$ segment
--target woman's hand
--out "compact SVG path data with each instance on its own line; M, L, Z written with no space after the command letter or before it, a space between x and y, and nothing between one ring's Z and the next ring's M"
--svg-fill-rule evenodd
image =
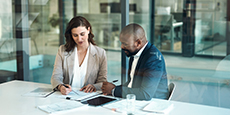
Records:
M87 93L89 92L91 93L92 92L96 92L96 89L93 85L89 84L88 85L83 87L83 88L80 89L80 91L81 91L85 90L83 91Z
M69 84L65 84L65 86L63 84L60 84L59 88L58 88L60 90L61 94L66 95L69 94L72 90L71 86ZM65 87L65 86L67 86ZM68 88L67 88L68 87Z

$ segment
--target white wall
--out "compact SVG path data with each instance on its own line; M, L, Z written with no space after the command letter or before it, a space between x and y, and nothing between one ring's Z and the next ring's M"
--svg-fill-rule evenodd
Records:
M137 12L144 13L148 13L149 11L149 0L129 0L129 3L131 3L129 4L136 3L137 8Z
M89 0L89 12L92 14L99 14L100 12L100 0Z
M89 13L89 0L77 0L77 13Z
M96 14L100 13L100 3L110 3L114 2L118 3L121 1L119 0L78 0L77 3L78 1L77 5L77 9L78 13L85 13ZM137 8L137 12L144 13L148 13L149 11L149 0L130 0L129 3L131 4L136 3Z
M171 9L170 8L171 12L176 12L175 9L179 9L177 11L178 13L180 9L181 11L181 5L183 4L180 4L184 1L180 0L156 0L155 2L155 6L168 7L172 8Z

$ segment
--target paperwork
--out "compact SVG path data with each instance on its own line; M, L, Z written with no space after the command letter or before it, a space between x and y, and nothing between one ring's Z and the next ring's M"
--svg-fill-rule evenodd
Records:
M38 107L39 109L43 111L48 113L52 113L56 112L69 110L80 107L84 106L84 104L79 103L81 102L71 101L64 101L66 102L61 102L47 105L39 106Z
M172 111L173 105L170 101L168 101L157 99L153 99L150 101L135 101L135 109L134 111L135 115L158 114L158 113L163 114L167 114L171 109ZM119 101L109 104L102 106L105 108L116 111L117 112L119 112L125 114L127 113L127 109L126 102L127 104L126 100L123 100Z
M173 106L173 104L169 101L154 100L152 102L151 100L151 104L150 102L147 106L145 106L143 110L145 111L154 112L167 114L168 112L172 110Z
M126 104L126 100L125 99L112 103L102 106L105 108L116 111L116 112L120 112L121 113L126 114L127 111L126 106L127 108ZM145 115L149 113L150 112L142 111L142 109L150 102L148 101L135 101L135 109L134 111L135 115Z
M67 95L63 95L59 92L55 92L53 96L59 98L63 98L67 99L67 98L71 100L80 101L86 100L91 98L92 97L93 97L100 94L100 92L85 93L84 91L80 91L77 89L71 89L74 90Z
M38 106L39 109L48 113L52 113L56 112L69 110L80 107L84 106L88 106L85 104L83 104L80 102L79 101L85 100L95 96L101 93L99 92L86 93L82 91L79 91L79 89L72 89L72 93L71 91L68 95L63 95L58 91L57 91L50 96L50 98L54 97L58 98L69 99L66 101L57 103L50 104L48 105ZM73 101L68 101L69 100L75 100Z
M34 90L24 94L21 96L29 96L42 97L46 97L50 95L55 92L56 91L54 91L50 88L40 88L42 87L38 88Z

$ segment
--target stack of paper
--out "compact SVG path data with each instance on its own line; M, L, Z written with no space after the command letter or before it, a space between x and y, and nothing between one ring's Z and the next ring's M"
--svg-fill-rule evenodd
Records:
M127 111L127 101L125 99L112 103L105 105L103 107L108 109L113 110L120 113L124 114L128 114L126 113ZM135 101L135 109L134 111L135 115L145 115L149 113L145 111L142 111L142 108L146 106L149 102L147 101Z
M142 109L145 111L154 112L167 114L168 112L172 110L173 106L173 104L169 101L162 101L158 100L154 100Z
M37 107L40 109L45 112L50 113L52 113L62 111L69 110L80 107L85 106L79 102L73 101L64 101L66 102L61 102L47 105L39 106Z
M69 94L68 96L71 96L71 99L73 99L81 101L88 99L90 99L90 98L99 94L101 94L99 92L85 93L84 91L74 90L72 90L74 91L70 93L75 93L73 95Z
M52 97L62 98L66 99L67 97L71 100L82 101L88 99L90 99L92 97L100 94L100 92L85 93L84 91L80 91L77 89L71 89L74 90L67 95L63 95L58 91L53 94Z

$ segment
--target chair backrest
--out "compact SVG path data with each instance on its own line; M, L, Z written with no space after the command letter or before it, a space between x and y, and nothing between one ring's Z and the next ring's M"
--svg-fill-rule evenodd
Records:
M172 19L173 21L173 15L155 15L155 31L161 33L166 33L170 31L172 27L173 23Z
M176 86L174 83L170 83L168 86L169 95L168 100L171 100L173 94L175 90Z
M173 19L173 15L155 15L154 20L155 18L155 25L172 25Z

